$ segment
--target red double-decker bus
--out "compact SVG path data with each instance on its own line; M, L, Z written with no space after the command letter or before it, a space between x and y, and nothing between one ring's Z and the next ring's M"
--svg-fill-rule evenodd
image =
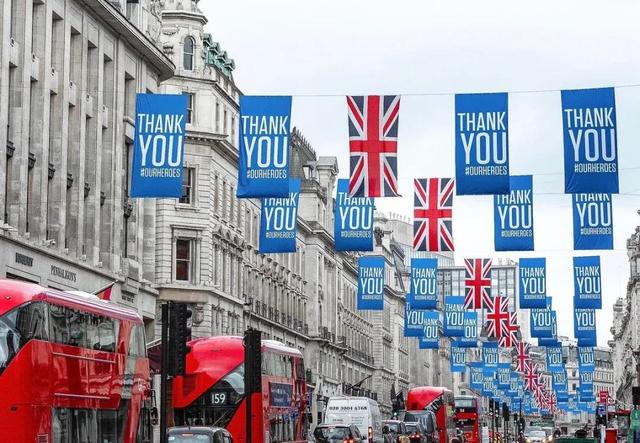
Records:
M148 411L143 409L145 400L149 395L149 362L146 355L143 321L137 313L100 300L96 297L70 294L15 280L0 280L0 405L0 433L3 441L68 443L73 442L150 442L151 434Z
M440 439L440 443L450 443L456 436L456 427L454 417L454 411L455 405L453 392L443 387L417 387L408 390L406 405L407 412L412 412L414 416L419 411L426 410L430 410L435 413L437 426L440 430L439 435Z
M480 402L477 397L469 395L461 395L455 397L455 418L457 427L463 432L467 443L480 443L480 423L481 411Z
M186 375L175 377L172 387L172 405L174 409L174 420L176 425L199 425L224 427L231 433L235 442L246 443L246 397L244 391L244 348L242 338L234 336L218 336L190 341L186 362ZM307 393L302 353L277 341L262 340L262 395L253 394L252 399L252 443L306 442L306 421Z

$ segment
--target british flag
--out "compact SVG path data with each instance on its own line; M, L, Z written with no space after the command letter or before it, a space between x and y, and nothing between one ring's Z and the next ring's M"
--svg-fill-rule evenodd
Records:
M538 369L536 364L529 360L526 365L524 375L525 389L532 392L537 392L539 385L539 376Z
M431 178L427 179L414 179L414 235L413 246L416 251L454 251L454 245L452 233L452 207L455 182L454 178Z
M499 342L499 346L505 348L510 348L514 346L518 342L520 335L520 328L518 324L517 312L510 312L508 320L504 326L504 335L500 337Z
M508 298L506 297L499 296L494 298L488 298L486 306L487 310L487 333L489 338L500 338L506 336L506 327L509 321L510 315L508 308Z
M399 118L400 96L347 96L349 124L350 168L351 175L349 185L349 196L379 197L392 196L398 196L397 169L397 149Z
M492 263L491 259L465 259L465 266L466 270L465 285L466 291L464 305L466 309L481 309L490 305L492 300L491 293L491 267Z
M530 344L522 340L521 340L516 343L516 353L517 351L516 360L516 369L518 373L524 374L526 370L527 364L530 360Z

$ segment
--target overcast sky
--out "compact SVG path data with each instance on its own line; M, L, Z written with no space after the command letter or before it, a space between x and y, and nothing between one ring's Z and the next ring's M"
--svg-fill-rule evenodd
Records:
M293 124L299 127L320 155L338 156L341 177L348 177L348 156L346 94L408 94L401 98L398 172L403 198L377 200L378 209L412 215L412 178L454 176L454 97L449 93L532 91L586 88L640 84L640 1L540 0L533 2L493 1L354 1L246 0L225 2L204 0L199 5L210 21L206 28L236 62L235 81L245 94L293 94ZM572 256L591 254L573 250L571 196L563 194L563 154L560 92L522 92L509 95L510 173L534 175L535 253L496 253L493 248L493 205L491 196L454 198L454 230L457 264L465 257L547 257L547 292L554 297L553 306L558 312L558 334L573 337L572 306L573 285ZM621 195L614 196L614 251L602 251L603 310L598 313L598 344L606 345L612 320L612 304L625 293L629 272L625 244L640 219L636 212L640 207L640 87L624 87L616 90ZM437 93L429 96L414 94Z

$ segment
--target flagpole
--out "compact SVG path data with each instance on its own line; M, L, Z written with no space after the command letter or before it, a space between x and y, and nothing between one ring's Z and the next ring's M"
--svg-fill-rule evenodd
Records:
M114 281L98 289L91 293L95 295L103 291L111 286L115 285L117 282L117 280L114 280Z

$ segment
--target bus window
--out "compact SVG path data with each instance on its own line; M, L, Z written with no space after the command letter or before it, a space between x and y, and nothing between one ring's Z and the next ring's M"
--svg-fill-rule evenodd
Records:
M63 344L69 343L69 328L67 314L67 310L65 307L57 305L50 305L50 320L51 332L50 336L52 341Z
M145 342L144 329L142 325L136 325L132 328L130 337L128 355L142 357L146 357L146 351Z
M66 310L69 324L69 344L74 346L87 347L86 338L86 322L87 324L86 314L76 310L68 309Z
M0 373L5 368L21 347L25 345L30 339L47 339L46 323L46 305L43 303L32 303L17 308L0 317Z
M99 338L99 349L103 351L111 352L115 352L116 335L117 327L117 322L115 325L113 319L107 318L102 318L101 322L98 326Z

